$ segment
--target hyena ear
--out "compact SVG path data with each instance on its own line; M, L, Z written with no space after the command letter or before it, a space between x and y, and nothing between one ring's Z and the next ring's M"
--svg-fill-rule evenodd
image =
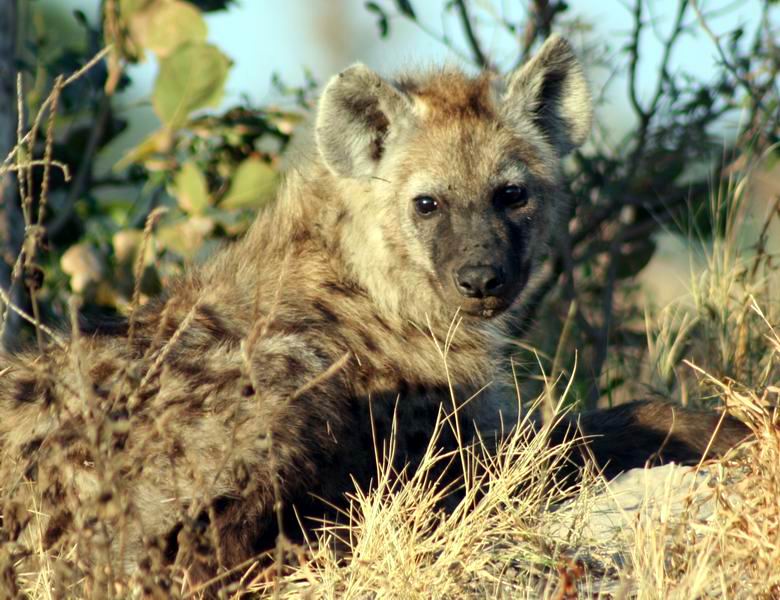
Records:
M411 115L411 104L407 96L363 64L357 63L332 78L327 85L319 101L315 129L315 133L318 149L327 167L336 175L348 177L364 177L372 174L383 155L390 137L405 115Z
M592 101L583 70L568 41L559 35L551 35L532 59L509 75L504 100L510 114L520 122L530 117L544 132L562 156L584 143L591 127L592 113Z

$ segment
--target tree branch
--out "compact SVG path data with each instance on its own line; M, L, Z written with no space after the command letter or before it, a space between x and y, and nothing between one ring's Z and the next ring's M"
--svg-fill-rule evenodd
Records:
M481 68L489 70L493 68L489 60L486 56L482 49L473 27L466 5L465 0L454 0L453 4L456 8L460 17L461 23L468 42L476 62Z

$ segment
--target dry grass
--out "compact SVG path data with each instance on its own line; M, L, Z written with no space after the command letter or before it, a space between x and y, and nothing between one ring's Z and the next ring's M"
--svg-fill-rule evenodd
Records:
M773 298L771 260L766 248L748 254L739 239L739 208L730 214L726 237L707 248L708 268L692 279L690 302L647 317L652 372L674 385L682 398L717 398L751 425L756 439L724 459L702 468L706 482L644 501L622 521L629 524L613 536L593 538L591 525L597 517L597 509L612 501L609 488L595 473L586 473L577 487L560 487L553 479L567 449L547 447L544 430L534 433L527 419L492 454L479 444L442 455L432 442L419 470L397 474L390 468L393 445L377 450L377 485L369 491L354 491L349 508L338 523L325 523L304 548L280 541L285 564L256 561L240 567L240 580L226 585L223 595L266 594L281 598L430 598L494 597L563 599L580 596L658 598L780 598L780 445L780 432L774 407L778 405L778 303ZM21 596L35 599L90 596L97 593L96 582L113 582L101 593L121 597L138 597L142 583L150 590L148 577L170 578L169 594L198 598L203 588L188 586L186 572L162 570L130 579L89 566L91 546L79 542L47 551L40 541L47 520L33 494L22 516L8 512L12 504L4 502L3 529L31 516L28 548L0 542L0 578L10 590L15 576ZM22 183L32 169L57 167L49 151L41 160L18 151L3 162L0 172L15 171ZM433 475L442 461L460 461L465 480L461 490L442 489ZM736 180L713 198L738 207L744 180ZM56 108L56 95L72 78L61 80L35 122L42 122L45 107ZM461 498L448 513L438 509L453 490ZM24 315L57 343L65 343L38 322L37 315ZM554 385L536 405L558 404L564 398L552 397ZM19 149L31 146L36 133L19 133ZM34 203L22 185L25 206L45 207L45 196ZM33 237L42 218L25 211ZM18 309L4 294L2 314ZM439 429L451 426L442 419ZM40 238L30 238L33 249Z

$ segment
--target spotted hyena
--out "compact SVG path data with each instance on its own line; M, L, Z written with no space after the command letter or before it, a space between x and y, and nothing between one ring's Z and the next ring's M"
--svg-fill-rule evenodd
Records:
M472 77L450 67L385 79L359 63L332 78L320 98L311 145L298 153L273 205L260 213L246 237L184 276L161 297L147 304L126 322L72 336L63 350L3 357L0 366L0 483L4 502L2 540L11 545L29 523L28 497L42 497L42 511L50 515L40 532L47 548L73 538L100 551L108 564L131 572L155 562L230 567L272 545L276 533L275 500L305 516L317 513L314 497L336 501L349 489L351 475L365 483L374 461L367 406L373 401L377 415L399 409L399 455L411 458L425 446L442 399L467 398L501 379L496 344L525 291L565 209L560 159L585 141L591 122L591 99L582 69L565 39L552 36L529 62L505 78L489 72ZM583 429L607 435L591 444L597 459L609 458L612 471L639 465L661 445L673 420L669 406L640 403L584 417ZM687 412L676 416L678 428L666 442L666 452L683 461L697 458L716 418ZM463 421L490 428L498 411L492 394L481 393L462 410ZM733 442L741 431L729 421L724 442Z

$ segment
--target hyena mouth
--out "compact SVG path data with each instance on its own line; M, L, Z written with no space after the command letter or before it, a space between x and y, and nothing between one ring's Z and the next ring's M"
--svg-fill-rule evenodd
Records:
M468 316L478 317L484 319L490 319L505 311L511 305L505 298L492 296L479 299L470 299L464 300L461 306L461 312Z

